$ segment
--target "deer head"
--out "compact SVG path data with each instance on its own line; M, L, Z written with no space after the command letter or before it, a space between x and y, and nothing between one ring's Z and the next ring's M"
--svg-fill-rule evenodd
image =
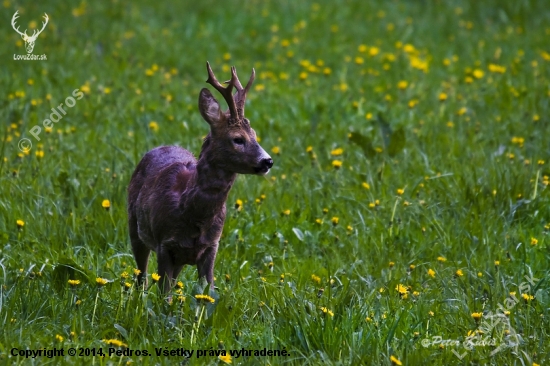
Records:
M40 31L34 30L32 35L28 36L26 33L27 30L24 32L19 31L19 26L16 27L16 20L19 16L17 10L16 13L13 15L11 23L13 28L17 33L21 35L22 38L25 43L25 46L27 53L32 53L36 40L38 36L44 29L48 23L49 19L47 14L44 15L45 21Z
M254 68L245 89L243 88L238 78L235 67L230 68L232 75L230 80L226 82L227 87L223 87L221 83L216 79L207 61L208 80L206 81L221 93L228 105L228 110L224 112L209 90L205 88L201 90L199 98L199 109L203 117L210 126L211 130L205 141L201 155L207 155L210 163L232 173L264 175L268 173L273 164L273 160L257 142L255 131L250 126L250 122L244 115L244 111L246 95L255 78ZM236 88L236 94L232 93L232 88ZM209 151L209 154L204 154L205 150Z

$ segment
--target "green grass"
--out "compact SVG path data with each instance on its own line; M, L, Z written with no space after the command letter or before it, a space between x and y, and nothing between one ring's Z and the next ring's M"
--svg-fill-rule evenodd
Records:
M150 365L182 362L183 357L61 357L30 360L9 355L14 349L109 347L103 340L117 339L133 350L178 349L194 350L287 349L289 357L233 357L233 364L391 364L392 355L405 365L432 364L544 365L550 363L548 285L550 198L549 100L550 94L550 14L545 1L310 1L172 2L110 2L12 1L3 1L0 82L0 329L0 361L6 364L123 364L129 360ZM240 175L228 199L228 214L216 262L217 302L204 308L193 299L198 290L196 268L185 267L180 277L186 302L167 302L154 284L144 292L132 284L133 262L127 230L126 187L140 156L158 145L177 144L197 154L208 128L197 110L198 93L205 84L207 59L220 80L229 76L228 66L235 65L244 81L254 66L258 75L245 110L263 145L276 162L267 178ZM47 54L47 61L14 61L12 54L26 54L21 39L8 24L17 9L22 30L46 12L51 20L36 42L34 54ZM86 93L48 133L43 127L38 142L28 132L77 89ZM481 330L488 344L468 351L462 346L468 333ZM503 305L511 314L490 330L486 320ZM462 342L460 346L422 346L422 340L437 338ZM19 151L17 143L24 136L34 144L28 155ZM222 364L216 357L191 358L189 364ZM538 278L534 286L520 288L526 276ZM493 351L517 337L520 345ZM107 278L110 282L99 289L95 277ZM156 270L156 258L151 256L149 276ZM241 211L234 208L237 198L244 202ZM104 199L110 200L110 211L101 207ZM82 281L72 289L69 278ZM483 313L479 322L471 314ZM519 302L510 302L512 291Z

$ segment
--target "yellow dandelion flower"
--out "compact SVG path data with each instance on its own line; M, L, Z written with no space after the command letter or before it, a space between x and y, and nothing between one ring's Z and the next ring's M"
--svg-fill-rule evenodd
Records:
M460 269L458 269L455 273L455 274L457 277L461 277L464 276L463 271Z
M322 284L321 283L321 278L318 276L314 274L311 275L311 280L318 285Z
M115 339L105 339L102 341L108 345L111 345L117 347L128 347L128 345L119 340Z
M393 355L391 355L390 358L391 363L395 365L400 366L402 365L402 363L398 358Z
M408 293L409 291L407 287L401 284L398 284L395 289L400 295L403 295Z
M368 190L370 189L370 185L366 182L363 182L362 185L362 187Z
M342 166L343 162L339 160L333 160L332 163L333 168L338 169Z
M151 121L149 124L150 131L151 129L153 132L157 132L159 129L158 123L154 121Z
M69 279L68 282L68 284L74 287L80 284L82 282L79 280L73 280Z
M236 210L241 211L243 206L243 201L241 199L237 199L235 203L235 209L238 209Z
M285 209L282 213L284 214L282 215L289 216L291 212L288 208L286 211Z
M405 191L405 189L401 188L400 189L396 189L398 190L396 191L398 195L403 195Z
M98 277L97 279L96 277L96 284L99 286L103 286L109 282L107 279L102 278Z
M456 114L460 116L465 114L467 112L467 108L465 107L463 107L459 109L456 113Z
M64 337L58 334L57 333L55 337L57 341L62 342L64 341Z
M440 101L444 101L447 100L448 96L445 92L441 92L439 95L439 99Z
M160 275L156 273L153 273L151 276L154 282L158 282L160 279Z
M320 310L324 313L322 314L328 315L332 317L334 316L334 313L329 309L325 307L320 307Z
M498 267L500 265L500 261L499 260L495 260L494 263L494 265Z
M135 269L134 267L133 272L135 276L139 276L141 273L142 272L138 269Z
M427 273L428 273L429 276L433 278L435 278L436 272L432 269L430 268Z
M447 259L444 257L440 256L436 259L440 262L446 262Z
M199 301L203 301L213 303L215 302L215 299L207 295L198 294L194 297Z
M534 299L534 296L527 294L524 293L521 295L523 299L527 302L528 301L530 301Z
M333 150L332 149L331 154L333 156L338 156L343 154L343 149L341 148L337 148Z
M538 244L538 240L535 238L531 238L531 245L536 245Z
M337 217L333 217L331 220L332 224L335 226L338 224L339 220L339 218Z
M506 69L506 67L494 64L489 64L488 67L489 71L495 73L505 73Z
M227 364L232 364L232 358L230 354L228 353L227 352L225 356L223 355L218 356L219 360Z
M399 89L403 90L407 88L408 86L408 82L404 80L400 81L399 82L397 85Z
M482 313L480 312L475 312L471 314L472 318L477 321L482 318Z
M484 74L484 72L483 71L479 69L475 69L473 72L473 76L477 79L479 79L483 78Z
M102 207L107 210L111 207L110 201L108 199L104 199L102 202Z
M373 46L373 47L370 48L368 52L371 57L375 56L379 54L380 50L378 47Z
M323 220L319 218L315 220L316 224L321 225L323 221L321 221Z
M273 147L271 150L274 154L279 155L280 153L280 148L277 146Z
M25 223L24 221L19 219L19 220L16 221L16 224L19 229L23 227L24 227Z

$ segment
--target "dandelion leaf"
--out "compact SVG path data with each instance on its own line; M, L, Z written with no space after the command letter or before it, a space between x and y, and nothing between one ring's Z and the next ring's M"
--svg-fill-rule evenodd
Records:
M67 259L61 259L59 263L55 267L53 271L52 278L53 285L54 289L57 293L62 293L68 286L68 279L76 280L80 280L82 282L90 282L90 280L93 276L73 261L74 260Z
M402 127L397 130L391 134L390 139L389 145L387 149L389 156L393 157L403 150L405 146L406 142L405 132L403 128Z
M357 145L362 149L365 156L365 157L370 158L374 157L376 153L369 138L357 132L352 132L351 134L350 132L349 140L353 143Z

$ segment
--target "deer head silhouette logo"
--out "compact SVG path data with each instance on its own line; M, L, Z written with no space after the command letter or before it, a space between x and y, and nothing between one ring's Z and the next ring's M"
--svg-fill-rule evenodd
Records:
M19 16L17 10L16 13L13 15L11 23L13 28L17 33L21 35L22 38L25 43L25 47L28 54L32 53L36 40L38 36L44 29L48 23L49 19L47 14L44 15L45 21L43 25L41 30L34 30L31 36L27 35L26 30L23 32L19 31L19 26L16 27L16 21Z

